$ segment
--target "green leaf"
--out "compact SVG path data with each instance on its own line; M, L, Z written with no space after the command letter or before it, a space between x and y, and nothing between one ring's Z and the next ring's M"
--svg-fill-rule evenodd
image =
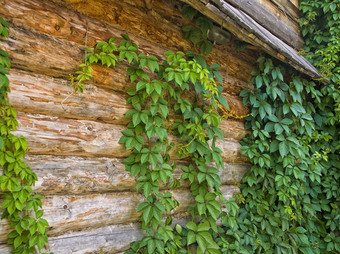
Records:
M182 12L185 18L189 19L193 19L193 17L197 14L197 10L186 4L184 6L183 4L182 11Z
M38 239L38 235L35 234L31 236L29 240L29 247L32 247L37 244Z
M298 233L303 234L306 232L308 232L302 227L297 227L296 230Z
M130 129L125 129L127 130L123 130L122 133L123 135L129 137L133 137L134 136L134 132Z
M218 99L221 104L228 109L229 109L229 105L225 97L221 94L220 93Z
M213 44L210 41L206 40L202 40L198 42L199 48L201 53L207 55L209 55L211 52L213 48ZM220 83L222 84L221 81Z
M36 218L38 218L42 217L43 213L44 213L43 210L38 210L36 213Z
M151 239L148 241L147 247L148 251L148 253L154 253L154 251L156 247L156 245L155 240Z
M168 107L165 105L160 104L159 107L159 108L161 112L164 117L168 117L167 116L169 112Z
M40 219L37 223L37 226L38 230L41 234L45 234L46 231L45 226L41 221L40 223Z
M193 231L189 231L187 237L187 245L189 245L195 242L196 242L196 236L194 232Z
M182 230L182 226L178 224L176 224L175 228L177 232L177 233L181 234Z
M196 224L192 221L191 221L187 223L186 226L187 228L193 231L196 231L197 229L197 228Z
M194 45L198 44L198 43L201 39L201 33L200 29L196 28L195 28L191 30L189 35L189 39Z
M210 228L209 222L208 221L204 221L203 223L198 224L197 230L198 232L203 231L208 231Z
M146 198L150 195L152 186L150 182L146 182L143 187L144 189L144 195Z
M285 157L288 153L288 147L286 142L284 141L282 142L280 142L279 145L279 150L281 157Z
M130 41L130 39L128 35L123 33L121 35L125 40Z
M263 80L261 76L259 75L257 76L256 77L256 82L255 80L256 84L256 88L261 88L262 84L263 84Z
M40 251L44 246L45 242L48 242L46 241L45 240L43 235L39 235L38 237L37 246Z

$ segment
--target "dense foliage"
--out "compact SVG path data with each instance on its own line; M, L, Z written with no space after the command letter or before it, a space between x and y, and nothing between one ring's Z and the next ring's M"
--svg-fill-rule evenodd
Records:
M84 64L80 65L80 69L72 79L72 85L75 91L82 91L84 87L83 82L91 77L92 63L100 63L108 67L115 66L116 62L125 60L132 65L127 72L131 82L135 83L135 87L127 90L129 97L126 102L134 108L127 112L126 116L130 121L119 142L125 145L126 149L131 151L130 155L123 161L127 169L137 180L137 190L143 194L145 200L137 206L137 211L141 213L142 228L146 231L147 235L140 241L132 243L131 248L127 253L187 253L187 247L193 244L198 244L198 253L220 253L218 245L213 239L212 231L217 232L217 220L221 219L234 225L234 220L221 210L221 200L229 207L229 212L235 215L238 207L234 201L226 202L219 188L221 184L218 172L222 164L221 150L216 146L217 139L224 139L222 131L218 127L222 118L217 111L219 107L228 107L227 100L221 95L222 87L217 85L215 78L222 84L222 78L218 71L219 67L216 63L208 66L203 57L190 51L186 53L168 51L164 53L166 60L162 64L154 55L137 54L138 46L130 40L128 36L123 33L118 49L115 44L116 39L112 38L107 42L99 42L94 49L86 48L89 52L84 59ZM181 179L190 183L190 189L195 201L187 210L197 222L191 221L183 228L179 225L171 227L173 223L171 215L164 222L163 218L179 205L170 191L160 191L160 187L165 186L171 189L181 186L181 181L173 178L173 172L176 168L176 163L170 159L170 152L175 150L179 158L186 157L187 163L182 169L183 173ZM177 138L179 144L174 148L175 144L169 141ZM188 98L192 90L195 94L190 102Z
M24 137L18 137L10 133L17 128L18 124L16 117L16 110L11 106L7 95L10 90L9 85L9 81L7 77L10 66L9 55L0 48L0 139L0 163L2 170L2 174L0 177L0 189L3 193L2 197L4 198L1 207L3 211L1 218L9 221L12 230L8 236L8 244L13 245L12 253L36 253L36 246L40 251L48 241L46 231L46 227L48 227L48 222L42 218L43 214L41 196L34 193L31 187L37 179L36 175L23 161L27 147L27 143ZM0 36L8 37L8 25L4 19L0 17Z
M188 24L187 24L182 27L183 34L185 39L193 43L194 48L197 47L202 54L209 55L213 48L212 41L208 40L208 36L209 30L213 29L213 22L208 18L202 15L196 10L192 8L188 5L184 5L182 9L183 14L186 19L190 20L194 21Z
M253 72L251 83L255 86L253 91L246 90L241 93L244 103L249 106L252 115L246 119L246 128L252 131L241 143L243 153L248 156L252 164L251 171L245 175L240 189L244 200L240 207L240 211L235 228L228 227L229 235L227 239L226 249L244 253L337 253L340 249L340 238L336 234L340 225L340 218L337 200L339 196L339 122L334 120L334 102L332 98L320 91L320 87L314 82L301 78L299 74L283 66L274 64L272 60L262 57L258 60L260 69Z
M302 0L300 3L300 8L302 15L300 19L301 32L305 40L304 50L307 57L324 75L329 77L334 83L340 84L340 57L339 53L340 49L340 0L326 0L322 1L318 0Z
M245 104L249 106L251 114L246 120L246 126L251 132L241 143L243 153L248 156L252 164L251 171L244 176L240 189L242 202L235 227L226 225L226 234L220 236L223 247L222 252L230 253L340 253L340 239L338 235L340 228L339 193L340 186L339 125L339 78L340 8L339 1L325 1L308 0L300 2L303 15L301 19L302 31L306 41L305 54L332 83L327 85L302 78L300 74L265 57L258 59L259 69L253 72L251 82L254 86L253 90L242 91L241 95Z
M253 72L252 83L255 89L242 91L241 95L251 113L246 120L246 126L251 132L242 142L242 152L249 157L252 166L250 172L245 175L236 198L239 205L233 199L225 201L221 192L218 172L223 165L220 149L215 146L217 137L223 139L223 134L218 127L221 118L216 108L228 105L220 95L222 88L216 85L214 78L223 83L216 64L209 67L202 56L189 52L185 55L181 52L165 52L166 60L162 65L154 55L137 54L138 47L125 34L118 49L115 45L115 39L98 43L95 49L87 49L90 53L86 55L81 69L73 80L73 86L76 91L84 89L83 81L91 78L91 63L101 63L109 67L125 59L131 64L127 74L136 86L128 90L129 98L127 102L134 107L125 116L131 120L119 141L132 153L124 161L127 171L137 178L137 188L144 196L144 201L138 205L137 211L141 213L142 228L148 233L142 240L132 243L128 253L190 253L190 246L197 246L197 253L336 253L340 251L340 239L337 235L340 222L338 203L339 191L339 93L337 84L338 49L333 40L323 38L320 42L327 42L332 51L323 51L307 41L307 50L317 66L332 79L333 84L324 86L304 78L299 73L268 58L258 58L259 69ZM170 215L165 221L161 219L179 205L170 192L159 191L165 185L173 189L182 183L174 178L172 173L177 165L169 159L174 144L169 141L170 135L177 136L181 143L175 149L179 156L188 158L188 165L181 168L183 172L181 179L190 182L190 190L196 201L188 210L193 219L184 227L174 224ZM185 37L206 55L212 50L206 35L212 24L186 5L183 9L185 17L197 19L182 28ZM187 90L196 92L193 102L186 99ZM176 118L174 122L169 121L170 113ZM226 206L227 213L222 211L221 203ZM307 34L310 28L304 27L303 33ZM334 4L327 7L334 12ZM337 13L333 18L338 19Z

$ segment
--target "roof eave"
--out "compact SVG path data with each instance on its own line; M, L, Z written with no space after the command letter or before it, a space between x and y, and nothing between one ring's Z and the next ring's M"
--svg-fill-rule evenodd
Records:
M291 66L302 73L306 74L313 79L321 79L322 77L318 70L293 48L277 37L265 28L259 24L247 14L223 0L210 0L212 1L204 0L180 0L190 5L215 22L219 24L232 33L238 38L260 48L270 55ZM326 80L322 81L326 83Z

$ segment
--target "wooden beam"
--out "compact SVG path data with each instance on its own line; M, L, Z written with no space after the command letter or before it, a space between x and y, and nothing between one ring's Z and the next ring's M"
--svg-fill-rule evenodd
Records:
M269 31L281 40L292 47L299 50L301 49L304 43L298 31L294 29L281 19L283 18L277 16L271 11L267 8L261 3L256 0L248 1L250 0L228 0L229 3L236 8L242 11L247 14L260 25Z
M290 65L299 71L313 78L318 79L322 77L315 67L310 64L304 57L300 55L291 47L279 39L261 26L248 15L245 13L237 9L228 3L222 0L211 0L214 4L204 4L199 1L191 0L180 0L189 4L205 15L231 32L238 38L259 47L272 56Z
M246 29L249 33L253 33L257 37L264 43L273 49L272 51L267 53L275 54L275 57L281 60L284 60L277 55L280 54L285 57L284 61L291 65L298 70L308 75L313 78L320 78L321 76L315 67L306 60L303 56L299 55L295 50L272 34L268 30L264 28L255 21L248 15L242 11L238 10L228 3L222 0L212 0L224 13L232 17L232 19L236 21L238 25Z
M27 154L38 155L49 155L97 157L123 158L129 155L129 151L125 150L124 146L118 143L121 136L121 131L125 129L125 126L102 123L86 120L77 120L37 114L24 114L19 112L17 117L20 127L12 134L26 137L28 144ZM231 138L225 141L217 140L216 144L222 151L223 162L247 162L248 160L239 150L241 146L236 139ZM176 160L177 154L172 150L169 155ZM170 136L169 139L177 143L176 138Z
M127 95L124 90L136 86L130 82L124 83L126 76L126 70L127 66L121 64L116 70L114 75L99 75L97 70L95 75L99 78L103 76L105 80L96 85L87 85L87 90L83 93L71 93L72 90L68 81L61 79L52 78L45 75L34 74L29 72L12 69L9 75L11 92L9 95L10 102L17 110L22 112L43 114L53 116L61 116L61 117L110 123L117 124L125 124L129 121L124 116L126 112L132 108L126 104ZM235 111L239 115L246 115L247 109L242 103L239 97L232 96L226 93L223 93L229 104L231 110ZM239 134L244 137L244 128L242 123L237 123L233 124L230 120L224 120L222 126L226 126L225 130L235 129L234 134ZM228 81L228 75L227 77L225 90L229 91L228 87L232 85ZM237 84L234 84L234 92ZM239 85L238 90L243 89ZM108 71L103 68L102 71Z
M128 249L131 242L139 240L145 235L145 231L142 230L140 223L131 223L127 224L121 224L105 226L95 228L91 228L74 231L69 231L60 236L50 236L49 239L48 249L42 250L49 253L52 252L56 254L75 254L90 253L94 254L107 253L123 254ZM191 219L183 217L183 213L179 215L173 215L173 226L176 224L184 225ZM0 244L0 254L9 254L11 253L9 245L4 244Z
M192 49L192 45L183 38L180 26L186 22L182 15L175 15L169 11L172 7L161 1L156 1L157 10L147 14L144 10L125 1L114 1L114 8L107 8L110 3L106 0L87 1L94 9L89 8L87 16L85 12L85 1L56 0L51 1L37 0L2 0L0 4L0 14L10 23L10 39L0 40L0 47L11 54L12 67L33 72L37 74L44 74L55 77L69 78L69 74L73 72L80 63L84 52L85 38L87 32L87 46L92 47L99 41L106 40L111 37L121 38L120 33L128 33L131 39L136 42L142 52L155 55L162 60L164 52L170 49L175 51L179 50L184 51ZM250 79L250 74L256 63L257 56L250 51L236 52L231 45L216 46L208 58L208 62L214 61L222 66L221 70L239 82L247 83ZM118 68L112 71L106 73L113 79ZM132 19L144 20L142 23L138 22L131 26ZM119 16L119 25L114 18ZM98 10L99 6L104 6L103 10ZM103 16L99 16L98 12L103 12Z
M287 15L293 20L297 23L298 23L299 15L299 9L292 1L288 0L270 0L270 2L271 2L275 5L286 15Z
M96 228L111 225L134 223L139 221L140 213L135 212L137 205L144 200L143 196L136 192L113 192L113 193L78 195L74 195L46 196L43 200L44 218L48 220L50 227L48 233L49 236L55 236L62 235L70 231L78 231L89 227ZM174 198L179 202L179 206L170 214L182 214L182 217L187 217L185 213L187 209L194 201L189 190L185 189L178 189L172 191ZM0 243L5 242L9 231L9 226L7 221L1 219L0 224ZM231 198L234 192L239 190L237 186L223 185L221 190L225 198Z
M125 167L121 159L104 157L94 158L90 158L75 156L69 157L45 155L30 155L25 158L26 164L32 168L38 176L38 180L34 187L34 191L46 195L75 195L80 193L84 194L97 193L103 193L127 191L136 190L136 184L135 178L131 176L129 172L125 171ZM242 176L248 171L250 166L244 163L224 163L224 169L219 172L222 185L232 185L241 182ZM187 165L185 161L176 161L177 167L173 174L176 179L180 179L182 172L180 168ZM182 187L188 187L188 183L184 181ZM161 189L166 189L166 186L162 186Z

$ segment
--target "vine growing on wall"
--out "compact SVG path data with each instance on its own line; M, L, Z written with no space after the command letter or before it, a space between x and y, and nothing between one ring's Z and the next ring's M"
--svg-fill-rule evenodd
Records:
M338 234L340 227L339 198L340 175L339 170L340 161L339 152L339 48L339 1L325 1L307 0L301 2L301 9L304 15L301 19L302 32L306 37L306 50L309 58L332 83L327 85L305 79L299 73L268 58L262 57L258 59L259 69L253 72L251 82L254 86L254 90L245 90L241 92L244 104L249 106L251 115L246 118L245 127L252 131L242 142L242 152L249 157L252 166L250 172L244 176L240 187L241 195L240 206L235 227L227 226L219 237L223 253L340 253L340 238Z
M242 91L241 96L245 105L249 106L250 113L245 122L246 128L251 131L241 142L243 153L248 156L252 165L250 170L243 178L237 198L226 201L219 189L221 183L217 173L223 165L221 151L216 145L217 138L223 139L223 133L218 127L221 120L218 110L221 104L227 107L227 103L220 94L223 88L216 84L215 79L222 83L216 63L208 66L203 57L190 51L186 53L169 51L164 54L166 60L162 63L154 56L138 52L138 46L124 34L118 48L113 37L107 42L99 42L94 49L88 48L81 68L71 80L75 91L84 91L83 82L91 78L92 63L100 63L109 67L120 61L127 61L130 65L127 74L135 87L129 89L127 102L133 107L126 115L130 121L119 142L132 152L124 161L126 168L137 180L137 189L145 198L137 207L146 236L139 241L133 243L127 253L191 253L191 246L196 245L198 253L338 253L340 249L340 237L336 234L340 230L339 199L339 131L338 48L332 38L338 35L335 27L332 31L322 36L321 42L329 42L329 50L323 51L321 45L318 49L307 42L307 51L333 83L327 86L305 79L299 73L269 58L263 57L258 58L259 69L252 72L251 83L255 89ZM181 181L174 179L172 172L177 167L170 157L175 149L179 158L186 158L187 165L183 167L181 179L190 183L190 190L195 202L187 209L193 219L185 226L175 225L169 214L179 205L170 192L162 191L163 186L173 189L181 185ZM212 23L203 24L202 19L182 28L186 38L206 54L212 50L205 35ZM327 19L332 17L331 28L338 20L337 11L340 5L335 1L325 1L323 9ZM186 17L194 18L197 12L186 6L184 10ZM321 1L306 1L308 12ZM321 18L316 10L309 22ZM194 99L189 102L187 94L195 90ZM305 34L315 34L316 29L306 28ZM172 142L176 137L179 142L177 146ZM227 212L222 211L221 203L226 207ZM175 120L170 122L170 114Z
M37 179L37 175L27 166L23 160L27 147L27 143L24 137L18 137L10 133L17 128L18 124L16 117L16 110L11 106L8 97L9 89L8 70L10 66L9 54L0 49L0 135L0 163L2 171L0 178L0 188L3 193L2 197L3 201L1 205L2 213L1 219L7 219L10 224L11 231L8 236L8 244L13 245L12 253L35 253L41 250L48 241L46 228L49 226L47 221L42 218L43 214L41 196L35 193L31 188ZM8 37L8 33L9 27L6 21L0 16L0 36Z
M329 122L334 112L333 103L329 97L321 92L319 87L315 82L304 79L297 73L289 68L277 64L269 58L262 57L258 60L259 70L254 71L251 82L254 86L254 90L244 90L241 94L244 104L249 106L252 116L247 117L245 125L252 132L242 140L242 152L249 157L252 166L250 171L243 178L240 190L244 200L240 207L240 212L236 220L236 227L229 229L229 233L221 237L227 254L235 252L242 253L337 253L340 249L340 239L336 234L340 224L340 220L338 204L339 192L339 122Z
M228 107L227 100L221 95L222 87L217 85L215 78L222 83L217 64L207 65L203 57L190 51L186 54L179 52L168 51L163 54L167 58L162 64L155 56L137 52L139 47L124 33L118 47L115 45L116 39L112 38L107 42L99 42L94 49L86 48L88 52L85 56L79 71L71 78L74 91L84 91L83 82L91 78L92 63L100 63L108 67L115 66L116 62L126 60L131 66L126 73L136 86L127 90L129 97L126 102L133 107L125 116L130 120L119 142L125 145L126 149L131 151L130 155L123 161L128 171L137 179L137 190L143 194L145 200L137 206L137 210L141 215L142 228L146 231L147 235L142 240L132 243L131 248L127 253L186 253L187 248L193 244L197 244L199 253L220 253L218 245L213 239L212 231L217 233L217 219L233 223L232 218L222 211L220 201L230 207L229 212L236 215L236 203L224 200L223 195L219 188L221 183L218 173L219 168L223 167L221 151L216 145L217 139L223 139L223 133L218 127L222 118L217 111L221 105ZM179 158L186 157L187 165L182 168L183 173L181 179L190 182L190 190L195 200L194 204L187 209L194 219L198 215L199 220L191 221L184 228L179 225L171 227L173 222L170 215L164 222L163 218L178 206L178 202L169 191L160 191L160 185L173 189L181 185L180 181L174 178L172 173L177 164L170 158L170 152L175 150ZM187 100L191 91L195 91L194 101ZM177 138L179 143L176 147L171 141ZM175 119L171 124L170 115Z

